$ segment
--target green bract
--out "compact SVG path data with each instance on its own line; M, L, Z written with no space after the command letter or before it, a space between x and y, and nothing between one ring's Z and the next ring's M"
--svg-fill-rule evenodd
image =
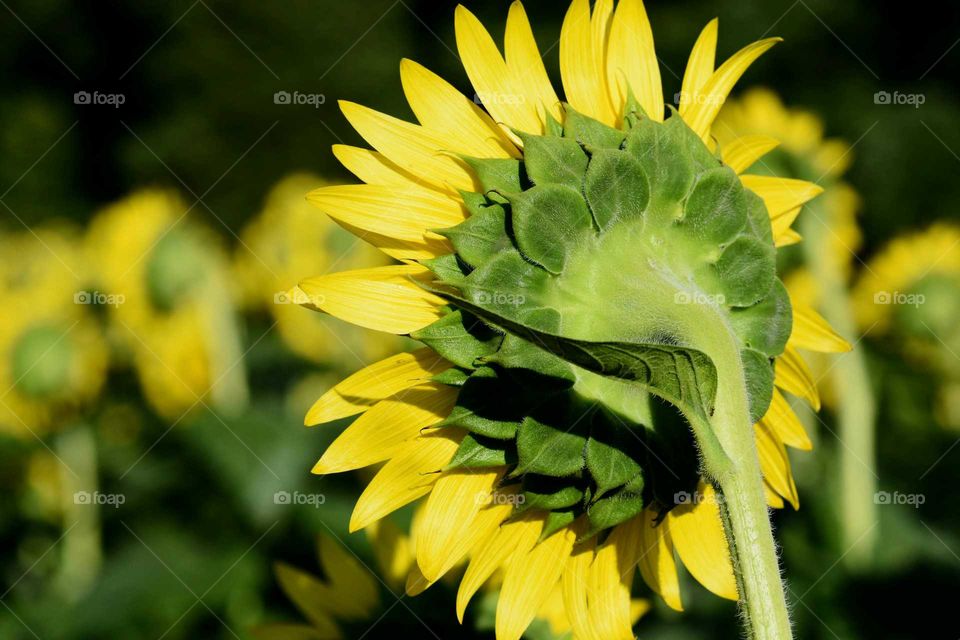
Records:
M449 467L458 469L508 465L505 483L521 482L523 499L516 510L541 509L551 511L549 532L586 512L593 532L613 527L651 505L663 513L677 504L677 493L693 491L700 474L697 449L688 422L709 427L724 369L717 362L738 360L731 369L742 372L752 420L760 419L772 399L774 357L781 354L791 329L791 304L777 276L771 226L762 199L744 188L736 174L716 157L676 114L660 124L632 108L621 131L567 109L566 124L545 136L522 135L524 160L463 159L476 171L485 192L462 194L472 216L456 227L437 231L449 239L457 253L426 262L437 278L430 289L450 301L450 313L414 335L457 366L437 379L462 388L455 409L443 424L463 428L469 433Z

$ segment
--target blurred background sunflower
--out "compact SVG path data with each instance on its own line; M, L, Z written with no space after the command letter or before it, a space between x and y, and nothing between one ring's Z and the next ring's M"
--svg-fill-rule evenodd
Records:
M350 512L370 475L310 476L311 465L351 420L305 431L301 417L332 382L409 346L290 305L289 290L305 275L340 271L386 259L304 201L317 185L351 182L329 146L363 144L336 108L341 97L410 120L396 68L399 58L418 59L474 100L454 43L454 0L370 0L363 8L330 0L291 3L199 2L84 4L48 0L0 7L0 50L4 55L0 173L0 450L0 638L375 638L399 630L428 637L492 638L498 577L476 596L461 626L455 615L457 575L411 600L402 595L415 550L406 534L417 515L404 508L364 535L346 533ZM778 137L783 143L750 169L815 181L826 190L793 226L803 241L781 251L780 271L794 298L816 309L858 347L851 353L807 362L825 405L819 416L795 407L819 455L789 455L803 506L775 513L798 638L927 638L910 613L922 611L927 627L955 629L949 610L928 606L935 596L960 590L960 523L956 521L960 414L960 180L958 10L945 4L910 14L884 2L808 0L647 2L665 83L678 85L695 32L720 15L719 59L742 43L777 34L786 40L752 67L750 81L725 104L714 130L718 143L742 135ZM682 615L652 596L634 631L647 638L730 638L737 633L733 604L708 595L681 572ZM551 79L560 79L556 45L564 12L550 1L524 2ZM537 640L570 637L567 614L551 595L525 636ZM509 1L467 4L497 34ZM634 593L650 596L638 578Z

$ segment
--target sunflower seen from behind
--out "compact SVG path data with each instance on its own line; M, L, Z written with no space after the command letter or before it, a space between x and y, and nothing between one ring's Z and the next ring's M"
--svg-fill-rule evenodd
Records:
M414 337L426 346L388 358L352 375L319 399L305 419L308 426L360 414L318 461L314 473L334 473L384 463L360 497L350 522L351 530L363 529L403 505L420 500L424 512L406 592L416 594L465 561L456 607L459 617L481 586L502 570L495 629L499 640L517 640L558 587L575 638L632 638L631 589L635 572L674 609L682 609L676 559L715 594L740 601L756 638L787 637L790 633L766 507L798 502L785 448L811 446L784 393L819 404L816 386L797 349L842 350L848 347L811 308L793 307L775 269L776 247L791 236L792 213L821 191L810 182L742 172L773 147L750 137L715 147L710 130L725 96L753 61L778 41L770 38L747 46L716 66L717 21L710 22L696 40L683 81L679 111L666 112L650 24L641 1L574 1L563 22L559 51L565 101L561 101L547 76L521 3L511 5L504 40L505 58L481 23L463 6L456 10L457 46L469 79L485 110L421 65L405 59L399 68L406 97L420 124L409 123L346 101L340 108L373 150L337 144L333 152L364 184L318 188L308 197L319 209L402 264L324 275L303 280L293 295L306 295L308 306L369 329ZM721 515L728 520L740 571L735 577Z

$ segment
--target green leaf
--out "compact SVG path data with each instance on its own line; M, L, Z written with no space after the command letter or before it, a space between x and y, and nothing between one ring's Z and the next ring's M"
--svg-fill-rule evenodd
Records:
M566 115L563 132L564 137L572 139L583 145L587 146L590 150L609 149L615 150L620 148L625 138L624 132L608 126L575 110L568 105L564 105Z
M690 419L699 418L706 424L713 412L717 383L716 368L708 356L701 351L677 345L654 343L594 342L568 338L497 314L489 309L478 306L463 298L448 292L438 292L491 324L520 337L573 364L598 374L629 380L641 384L651 392L681 409Z
M568 477L580 472L584 466L583 454L587 439L582 432L583 421L574 423L568 428L566 420L555 420L557 426L542 421L532 416L527 416L522 422L517 434L518 465L511 475L515 477L521 474L534 473L552 477Z
M440 373L433 376L431 381L450 386L461 387L467 380L470 372L458 367L452 367Z
M453 458L444 469L496 467L515 464L517 460L516 452L512 443L493 439L469 433L464 436Z
M543 184L511 197L513 231L519 248L525 257L556 275L562 271L569 254L585 234L592 233L592 217L578 189L560 184Z
M740 352L748 394L751 423L757 423L766 413L772 400L772 396L774 388L774 369L768 356L756 350L745 348Z
M503 336L494 331L474 316L461 310L454 310L426 327L410 334L412 338L424 343L446 359L461 367L472 369L479 358L493 354L498 348Z
M640 217L649 202L649 184L642 165L631 155L623 151L599 150L593 156L586 172L584 188L585 195L594 219L601 230L605 230L618 220L630 217Z
M497 191L509 193L521 191L521 176L522 166L519 160L511 158L484 159L466 156L460 156L474 171L485 193L491 191Z
M781 281L777 279L767 296L758 303L749 307L731 309L730 314L731 323L744 345L772 357L782 354L787 341L791 333L793 316L789 295Z
M612 489L624 485L642 475L642 470L632 454L640 439L612 416L606 415L602 412L598 412L595 417L593 427L586 446L585 455L586 465L597 487L595 497L599 498Z
M773 245L774 241L771 221L765 205L762 199L751 191L745 189L744 192L746 200L747 210L747 228L753 237L757 238L765 244L769 245Z
M474 271L459 288L470 305L485 309L495 315L508 317L540 327L559 328L559 313L540 302L550 277L544 270L528 262L515 249L500 253ZM444 295L443 291L437 291L437 295Z
M500 347L494 354L481 358L482 364L495 364L502 367L509 368L525 369L547 378L555 378L560 385L565 387L573 385L576 381L576 377L570 365L565 361L519 337L507 333Z
M712 153L696 133L690 128L672 105L670 105L671 116L666 120L664 125L668 130L673 139L684 146L690 153L696 172L708 171L723 166L722 160L716 154Z
M466 263L473 267L479 266L499 252L512 246L507 234L506 215L501 205L482 206L466 220L451 228L434 231L449 239L457 253Z
M542 541L562 528L572 523L576 518L577 514L576 510L563 510L561 511L551 511L547 517L542 531L538 541Z
M529 135L521 133L520 136L524 144L523 161L527 175L534 185L566 185L577 191L581 188L588 161L587 155L576 141L568 138ZM514 189L508 193L516 193L520 189Z
M659 222L672 222L680 212L680 205L694 183L695 169L690 150L684 144L679 144L674 139L676 127L671 128L648 119L640 119L627 136L625 148L642 166L649 182L650 190L650 212L655 214Z
M590 531L588 535L611 528L641 513L644 507L644 502L641 494L625 491L621 491L615 495L598 500L588 507L587 516L590 526Z
M715 265L716 272L720 279L720 287L725 299L726 304L733 306L751 306L763 299L770 291L776 278L775 248L750 236L742 235L726 247Z
M446 283L458 286L462 283L467 273L464 265L460 262L455 254L447 254L422 261L421 264L431 270L438 279Z
M728 167L720 167L701 174L686 202L682 224L697 238L715 245L723 244L734 238L745 227L747 217L745 191L733 170Z
M518 510L525 510L532 509L552 511L572 507L582 501L584 494L583 490L566 480L561 480L551 477L546 477L527 473L523 478L523 483L521 492L522 502L518 504Z

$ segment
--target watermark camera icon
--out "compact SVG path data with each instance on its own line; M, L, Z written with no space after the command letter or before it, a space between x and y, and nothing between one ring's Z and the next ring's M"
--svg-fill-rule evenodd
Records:
M98 91L88 92L90 91L81 90L73 94L73 102L77 105L106 105L118 108L126 102L126 96L122 93L105 93Z
M289 291L282 291L274 293L274 304L291 304L295 305L312 304L316 305L323 303L323 296L309 296L298 287Z
M124 504L126 499L124 494L111 494L98 492L78 491L73 494L74 505L103 505L110 506L117 508Z
M273 500L274 504L281 505L309 505L316 508L326 503L326 498L324 494L313 494L298 492L300 491L290 492L281 490L274 493Z

